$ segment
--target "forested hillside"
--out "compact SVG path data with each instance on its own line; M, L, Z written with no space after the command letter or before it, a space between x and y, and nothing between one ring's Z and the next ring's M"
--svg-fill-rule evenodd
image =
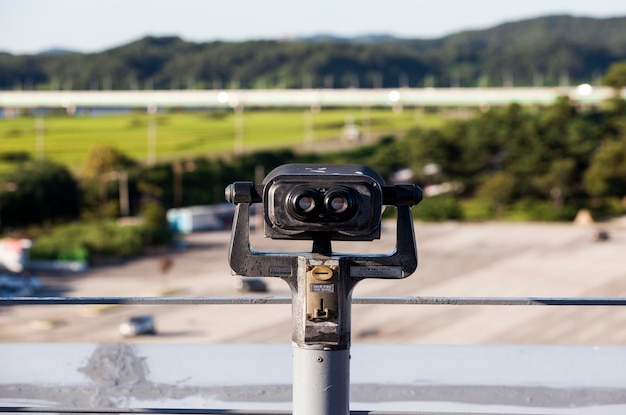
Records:
M116 48L93 54L65 53L14 56L0 52L0 89L152 89L191 88L346 88L447 86L541 86L598 82L610 64L626 59L626 17L602 19L565 16L550 16L505 24L485 30L463 32L437 39L396 39L384 36L343 39L328 37L290 41L264 40L232 43L226 42L192 43L176 37L148 37Z

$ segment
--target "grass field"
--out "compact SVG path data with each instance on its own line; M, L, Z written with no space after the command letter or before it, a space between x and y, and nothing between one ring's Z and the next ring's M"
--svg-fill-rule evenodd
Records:
M388 134L398 135L414 127L436 127L444 121L440 115L407 109L401 112L394 112L389 109L372 109L364 110L360 109L324 109L316 113L300 110L265 110L247 111L237 115L232 112L204 111L198 112L167 112L151 115L141 112L111 115L46 116L38 122L33 116L10 119L0 119L0 171L7 171L15 165L6 160L17 154L26 154L31 158L43 157L65 164L74 171L80 167L86 155L94 145L111 145L139 161L146 161L151 154L159 160L221 155L243 150L247 152L260 149L293 148L317 151L324 148L348 145L340 140L347 122L352 122L360 129L362 140L367 141ZM153 126L155 141L154 154L150 151L149 140L151 122Z

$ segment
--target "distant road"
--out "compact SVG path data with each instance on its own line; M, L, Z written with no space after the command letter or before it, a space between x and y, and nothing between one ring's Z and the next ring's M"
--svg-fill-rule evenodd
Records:
M125 91L0 91L0 106L6 109L17 108L66 108L70 111L75 108L172 107L207 108L276 107L308 107L313 108L331 106L335 107L434 106L481 106L504 105L515 102L522 104L538 104L545 105L553 103L558 97L567 96L578 102L593 104L598 103L612 96L614 92L611 88L583 85L576 87L524 88L409 88L387 89L309 89L257 90L159 90ZM621 94L626 97L626 89Z

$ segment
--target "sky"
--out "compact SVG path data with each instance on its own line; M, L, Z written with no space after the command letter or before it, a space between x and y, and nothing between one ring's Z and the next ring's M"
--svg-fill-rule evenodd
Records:
M604 18L626 16L626 0L526 0L514 2L503 0L429 0L379 0L375 2L362 0L158 0L0 0L0 51L16 54L36 53L53 48L60 48L83 52L97 52L128 43L146 36L179 36L187 41L202 42L218 40L237 41L256 39L275 39L322 34L353 36L368 34L388 34L406 38L436 38L463 30L484 29L503 23L541 16L556 14Z

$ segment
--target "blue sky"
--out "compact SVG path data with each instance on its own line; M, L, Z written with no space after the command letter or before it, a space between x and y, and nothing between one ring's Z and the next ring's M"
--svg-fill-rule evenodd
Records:
M348 36L385 33L402 37L433 38L468 29L482 29L505 22L551 14L568 14L577 16L608 17L626 16L626 0L567 1L563 0L527 0L515 2L496 0L455 1L445 0L381 0L374 2L363 0L321 0L309 1L287 0L111 0L104 1L86 0L0 0L0 51L15 53L35 53L54 47L59 47L85 52L96 52L132 41L147 35L176 35L191 41L269 39L318 34L322 33Z

